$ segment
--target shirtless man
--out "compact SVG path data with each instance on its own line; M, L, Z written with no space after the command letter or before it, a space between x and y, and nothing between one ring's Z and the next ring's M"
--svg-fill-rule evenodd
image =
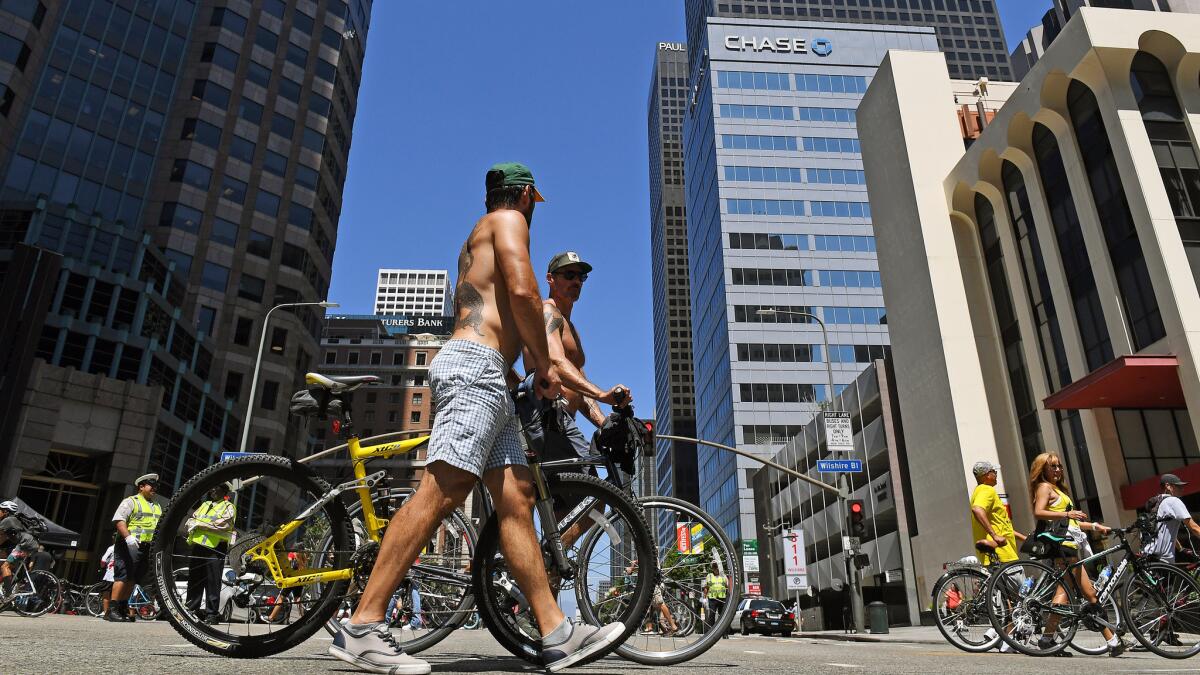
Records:
M429 445L426 472L417 492L394 516L378 552L377 561L354 614L335 637L329 651L334 656L369 672L418 675L431 672L429 664L404 652L384 621L388 601L440 521L465 500L480 475L491 495L500 525L500 548L542 628L543 661L550 671L563 669L604 648L625 629L619 622L599 628L572 624L563 615L551 594L532 517L535 494L519 438L519 425L504 378L524 346L538 370L537 392L546 399L559 395L560 377L549 356L542 316L541 298L529 257L530 225L536 201L543 201L528 167L513 162L494 165L486 174L486 215L477 223L461 249L455 299L456 321L454 333L430 365L429 375L436 416Z

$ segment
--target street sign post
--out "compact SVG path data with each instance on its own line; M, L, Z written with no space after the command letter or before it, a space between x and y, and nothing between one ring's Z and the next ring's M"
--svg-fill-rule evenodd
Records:
M807 589L805 550L803 532L799 529L790 529L785 531L782 538L786 580L786 590L791 591Z
M826 443L828 452L852 452L854 448L850 412L826 411L823 415Z
M854 459L849 459L845 460L817 460L817 466L818 472L825 473L838 473L842 472L857 473L863 471L863 465L862 460Z

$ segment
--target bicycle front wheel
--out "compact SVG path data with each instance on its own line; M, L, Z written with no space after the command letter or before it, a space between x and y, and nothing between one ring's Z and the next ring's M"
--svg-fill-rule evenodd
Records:
M1163 563L1152 563L1133 575L1125 585L1123 591L1126 625L1135 638L1149 651L1166 658L1183 659L1200 653L1200 587L1192 577L1174 565Z
M336 610L347 590L355 544L344 506L329 484L304 465L288 458L261 455L234 459L211 466L187 482L165 508L153 541L152 560L158 601L166 610L168 620L185 639L210 652L237 658L255 658L280 653L308 639ZM212 559L212 552L198 551L185 526L214 490L224 491L226 483L231 484L230 500L237 510L234 537L227 545L227 560L233 575L225 575L233 590L232 611L214 607L201 610L201 599L194 590L189 603L186 581L176 579L187 567L189 576ZM286 598L284 602L305 603L305 613L288 624L255 623L251 620L267 608L266 591L275 591L285 575L301 578L310 597ZM220 621L211 624L204 620L215 614Z
M551 494L577 505L558 524L559 532L565 532L578 523L587 528L579 541L588 540L592 529L598 528L603 532L591 537L591 550L585 555L581 547L573 547L566 552L572 566L573 578L566 581L551 573L551 588L564 592L574 592L580 612L593 623L622 622L626 628L609 646L577 664L582 665L603 657L618 646L634 632L650 601L657 566L652 563L656 555L653 539L640 509L626 494L599 478L575 473L560 473L545 477ZM515 655L536 664L541 662L541 630L509 565L500 552L498 518L491 517L481 531L472 570L477 606L483 623L502 646ZM547 541L542 541L543 557L550 561Z
M61 584L58 578L49 572L34 570L28 572L28 577L22 578L13 585L12 605L15 611L22 616L35 617L45 614L53 609L61 599Z
M639 664L666 666L691 660L709 650L728 629L740 599L740 583L728 584L729 597L719 615L700 618L705 579L715 565L719 575L731 580L742 579L740 558L724 530L707 512L684 500L666 496L651 496L638 500L656 545L658 569L656 579L660 584L666 611L652 604L638 626L657 620L660 630L650 634L636 633L618 647L616 653ZM603 529L593 527L580 545L580 552L590 560L594 554L595 539L601 537ZM687 527L689 547L685 553L679 550L677 532L680 527ZM591 612L592 605L580 605L584 618L594 623L601 619ZM695 629L703 624L703 633Z
M935 583L932 593L932 609L936 626L948 642L961 650L971 653L982 653L994 648L1000 643L1000 637L992 627L988 613L985 589L989 577L987 573L977 568L965 567L948 571Z
M1042 563L1028 560L1018 560L1006 564L993 571L985 589L989 617L993 628L1013 649L1030 656L1050 656L1064 650L1074 637L1079 625L1078 618L1070 612L1080 606L1075 587L1054 569ZM1061 588L1066 597L1060 602L1054 602Z
M91 616L100 617L103 612L103 596L109 587L105 582L99 582L91 586L86 589L86 610Z

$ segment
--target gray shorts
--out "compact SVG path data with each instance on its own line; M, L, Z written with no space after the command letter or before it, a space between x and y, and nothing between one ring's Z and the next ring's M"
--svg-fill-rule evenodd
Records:
M557 442L548 442L542 457L543 461L567 459L574 459L578 457L587 457L594 454L590 440L586 438L572 416L569 424L565 424L564 433L565 438L559 438ZM573 468L572 471L580 471L580 468Z
M447 342L432 361L429 371L430 383L435 416L427 458L429 463L441 461L480 477L485 471L510 465L527 465L525 454L521 446L519 424L505 378L508 366L502 355L492 348L467 340L456 339Z

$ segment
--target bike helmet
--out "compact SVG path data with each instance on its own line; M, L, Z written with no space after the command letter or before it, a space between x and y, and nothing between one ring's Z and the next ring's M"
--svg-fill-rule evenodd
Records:
M19 512L19 507L15 501L9 500L4 501L0 502L0 510L6 511L10 513L15 513Z

